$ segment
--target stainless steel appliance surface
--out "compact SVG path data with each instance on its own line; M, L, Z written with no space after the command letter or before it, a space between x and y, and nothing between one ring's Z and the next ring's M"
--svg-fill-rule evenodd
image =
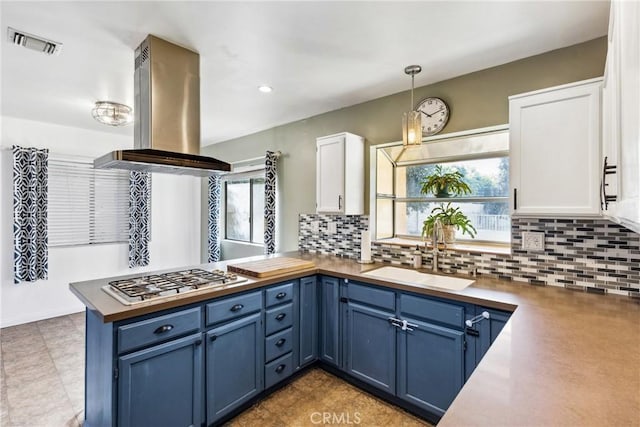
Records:
M118 150L106 154L94 160L94 168L108 168L201 176L217 175L231 170L231 164L214 158L200 156L200 59L198 53L149 34L135 51L134 91L135 96L134 149Z
M221 286L229 286L246 282L250 279L220 270L207 271L200 269L190 269L155 275L155 274L112 281L102 287L104 291L126 305L130 305L179 297L184 294Z

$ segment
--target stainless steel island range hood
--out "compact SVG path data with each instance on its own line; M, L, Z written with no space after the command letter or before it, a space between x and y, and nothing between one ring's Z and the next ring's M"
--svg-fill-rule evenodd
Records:
M135 51L135 100L134 149L113 151L95 160L94 167L168 173L201 176L215 175L231 170L231 164L212 158L200 156L200 96L199 57L197 53L154 36L149 35Z

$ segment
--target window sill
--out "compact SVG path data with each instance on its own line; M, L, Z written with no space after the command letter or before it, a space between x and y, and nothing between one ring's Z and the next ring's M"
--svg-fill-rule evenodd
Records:
M507 244L503 244L486 242L457 242L446 245L446 249L452 251L470 253L481 253L501 255L511 255L511 246ZM374 240L372 243L389 245L407 247L413 247L417 246L428 248L432 247L431 243L420 240L415 240L404 238L389 238L387 239ZM442 249L444 248L442 244L438 245Z
M248 246L264 248L264 244L262 243L254 243L245 241L229 239L223 239L222 238L221 243L227 243L241 245Z

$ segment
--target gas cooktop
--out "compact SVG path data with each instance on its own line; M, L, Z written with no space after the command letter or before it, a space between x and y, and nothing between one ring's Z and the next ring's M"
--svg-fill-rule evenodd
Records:
M125 305L131 305L151 301L170 298L187 293L224 285L232 285L245 282L249 280L235 274L218 270L208 271L200 269L191 269L155 275L150 275L113 281L101 288L107 293Z

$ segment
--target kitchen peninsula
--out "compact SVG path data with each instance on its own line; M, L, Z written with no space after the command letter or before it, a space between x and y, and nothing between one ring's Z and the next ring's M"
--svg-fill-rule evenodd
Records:
M243 282L156 303L125 306L102 290L108 279L71 284L71 290L87 307L86 426L134 424L146 397L125 398L129 386L145 379L135 364L159 351L193 361L189 367L172 360L166 365L183 371L162 374L162 378L190 379L191 394L182 395L172 413L188 413L194 425L219 423L275 388L292 373L318 361L324 368L435 422L444 413L438 425L583 425L587 424L640 425L640 340L636 331L640 315L640 304L636 300L612 295L604 296L482 278L462 291L448 291L383 280L362 274L384 264L364 265L342 258L293 252L282 255L314 261L315 268ZM348 341L349 323L340 324L341 313L351 313L351 319L366 319L388 311L400 317L420 319L416 331L435 331L454 347L458 335L469 345L474 337L455 325L474 317L479 310L506 315L504 327L477 366L464 361L464 372L470 375L447 410L429 389L423 395L411 396L411 387L416 387L414 371L402 373L402 358L372 372L367 357L352 358L356 343ZM242 352L259 356L234 363L247 363L241 377L226 377L217 367L224 365L224 350L215 349L215 344L228 343L233 349L236 333L254 339L255 350ZM216 400L215 383L210 381L209 372L218 373L217 383L228 385L224 396L242 392L241 383L253 386L241 403ZM387 325L400 344L409 334L379 316L381 321L373 325ZM160 393L171 393L173 384L151 384ZM226 269L226 262L197 266L205 270ZM168 327L175 340L157 339ZM247 310L246 317L231 315L235 306L237 311ZM372 373L393 373L389 378L366 375ZM375 343L381 348L377 358L384 357L384 344ZM358 334L377 333L366 328ZM456 381L447 379L444 390ZM178 352L166 352L172 345ZM303 339L315 335L316 340Z

